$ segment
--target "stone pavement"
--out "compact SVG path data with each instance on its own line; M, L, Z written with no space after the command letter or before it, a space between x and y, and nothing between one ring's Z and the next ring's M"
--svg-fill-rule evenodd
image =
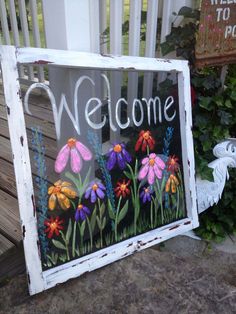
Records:
M183 236L165 242L165 246L154 247L117 262L56 287L33 297L28 297L26 279L24 274L13 279L7 284L0 288L0 313L31 313L62 313L101 313L105 314L122 313L135 313L180 314L199 313L204 314L219 313L223 314L236 313L236 260L235 243L230 243L231 247L227 252L222 252L221 248L215 247L210 251L203 241L197 241Z

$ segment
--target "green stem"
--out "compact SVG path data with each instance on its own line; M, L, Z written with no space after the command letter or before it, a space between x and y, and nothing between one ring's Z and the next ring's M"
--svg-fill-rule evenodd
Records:
M69 250L67 242L65 243L66 249L66 253L68 262L70 259Z
M176 219L178 219L179 211L179 200L180 202L179 195L179 189L177 185L177 198L176 213Z
M159 195L159 201L161 209L161 219L163 225L164 223L164 215L163 208L162 195L159 182L160 181L156 180L156 184L158 189Z
M151 228L153 229L154 228L153 221L153 202L151 202L150 216L151 224Z
M91 250L92 252L93 244L93 238L91 226L90 222L86 214L86 219L89 231L90 241Z
M99 212L100 226L102 228L98 228L100 229L100 246L102 249L103 245L103 236L102 221L102 217L101 206L100 199L98 199Z
M74 259L75 255L75 247L76 233L76 226L77 224L75 220L73 230L72 246L72 256Z
M65 236L61 230L60 232L61 236L66 248L66 253L68 262L70 259L69 250L68 246L68 242L66 240Z
M80 234L80 247L79 248L80 252L83 252L83 235L81 233L81 227L80 223L78 223Z
M119 211L120 210L120 206L122 198L122 196L120 196L118 203L117 210L116 210L115 225L115 240L117 243L118 239L117 229L118 227L118 223L117 223Z
M147 144L147 156L149 156L150 152L149 146Z

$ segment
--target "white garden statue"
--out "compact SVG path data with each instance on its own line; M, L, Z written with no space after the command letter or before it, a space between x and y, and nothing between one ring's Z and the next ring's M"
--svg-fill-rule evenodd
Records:
M228 139L216 145L213 150L213 154L218 158L212 162L207 165L213 169L213 175L214 181L203 180L197 176L196 183L197 193L198 213L201 213L218 202L221 198L226 182L229 178L228 168L236 168L236 138L231 138L233 139ZM184 234L187 236L198 238L194 235L194 231L188 232Z

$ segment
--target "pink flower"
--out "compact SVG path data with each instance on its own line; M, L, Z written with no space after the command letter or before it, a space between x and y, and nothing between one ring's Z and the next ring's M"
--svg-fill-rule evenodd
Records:
M148 182L151 186L154 182L156 177L159 179L163 178L162 177L162 173L165 167L165 164L163 160L154 153L151 153L150 155L142 160L142 165L143 165L139 173L138 178L139 180L143 180L147 175L147 177Z
M68 162L70 156L70 162L71 168L74 173L79 173L82 168L82 159L87 161L92 159L92 154L90 150L84 145L80 142L78 141L74 138L70 138L65 146L63 146L59 152L55 162L55 172L60 173L64 170Z

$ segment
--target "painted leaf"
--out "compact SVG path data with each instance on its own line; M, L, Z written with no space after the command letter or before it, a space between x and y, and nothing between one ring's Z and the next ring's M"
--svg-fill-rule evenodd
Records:
M114 213L109 199L108 201L108 211L110 219L115 220L115 213Z
M66 249L65 245L60 242L61 241L55 240L53 239L52 241L55 247L59 249L66 250Z
M124 171L125 176L129 179L132 179L131 173L130 175L127 171Z
M69 222L66 234L66 241L68 244L72 233L72 225L71 220L70 218Z
M105 212L105 204L103 203L100 208L101 217L102 216L103 216Z
M105 228L106 224L106 217L103 218L102 226L102 230Z
M84 220L80 226L79 228L80 230L80 236L83 237L84 235L85 228L86 224L86 220Z
M96 216L97 208L95 205L95 207L92 214L90 222L92 233L94 231L96 222Z
M102 229L102 225L100 220L98 216L96 218L97 224L99 229Z
M122 208L120 212L119 213L117 223L119 224L120 222L126 215L127 214L129 201L127 200L125 204Z

